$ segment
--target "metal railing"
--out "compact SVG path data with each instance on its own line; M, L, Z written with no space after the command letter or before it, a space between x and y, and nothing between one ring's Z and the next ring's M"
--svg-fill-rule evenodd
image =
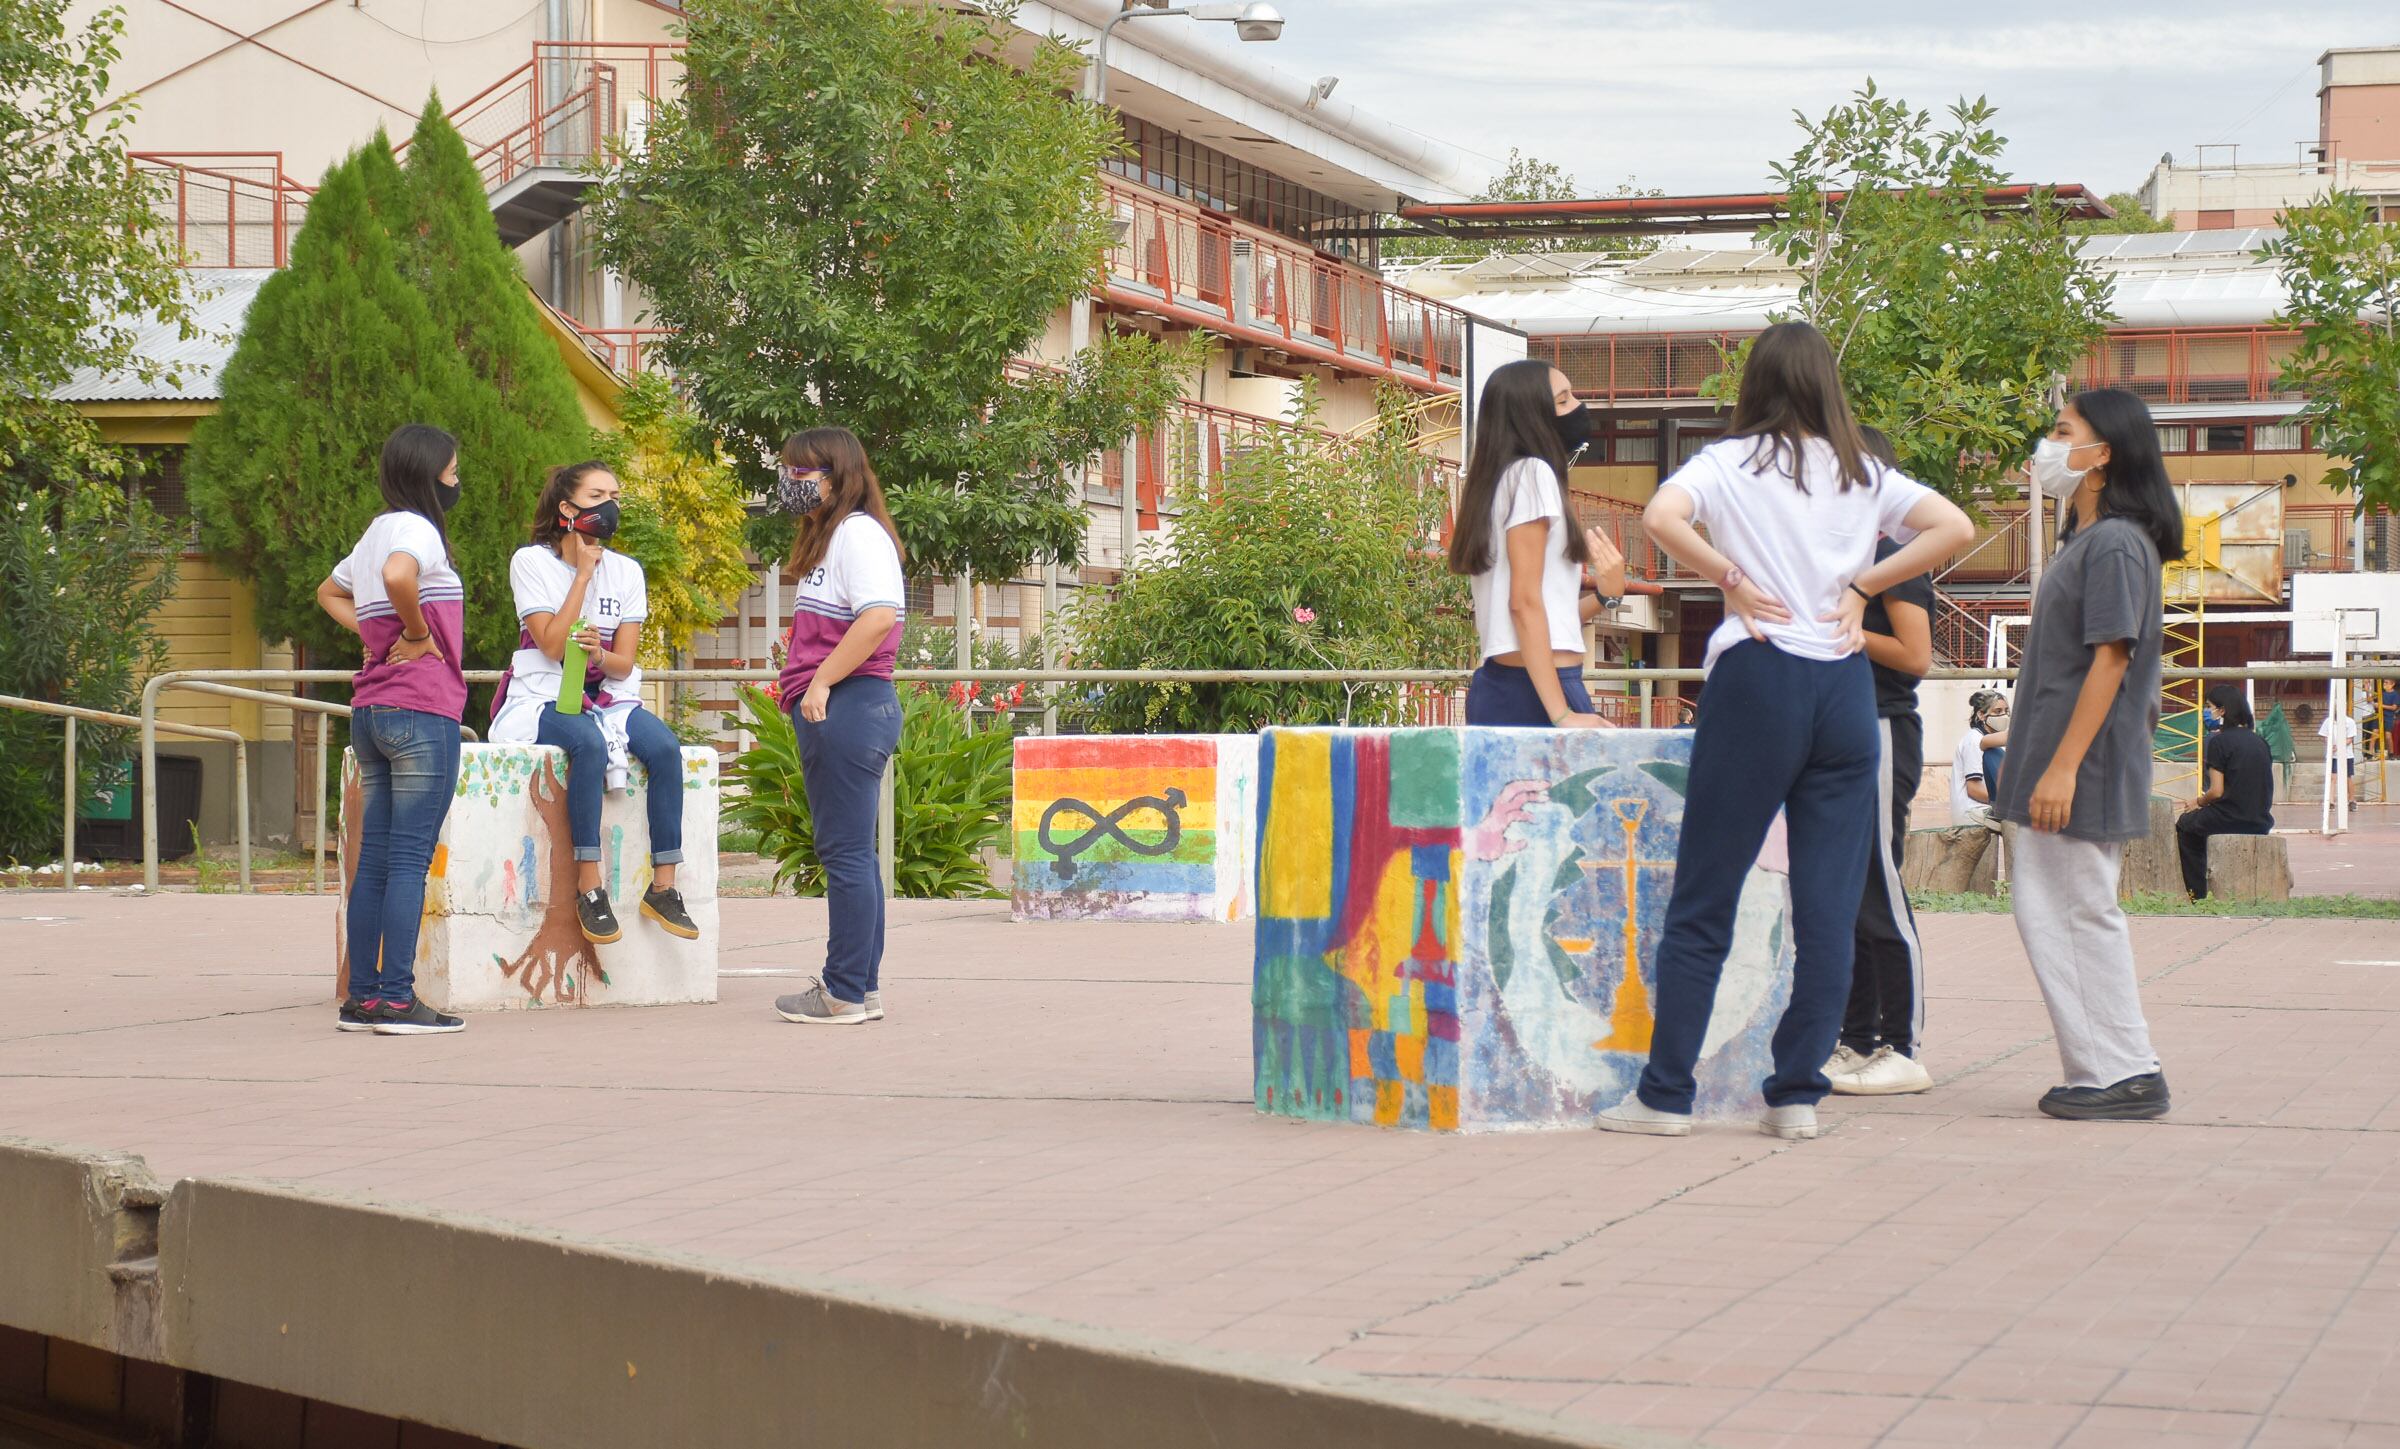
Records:
M660 98L683 77L682 43L538 41L532 58L451 110L448 116L463 138L488 191L499 188L529 170L541 168L577 169L605 156L612 141L638 140ZM395 145L395 155L405 155L407 140Z
M1390 375L1398 381L1440 390L1454 389L1462 382L1467 318L1463 310L1384 281L1379 275L1286 238L1116 177L1103 176L1104 199L1122 235L1109 254L1110 299L1134 308L1167 309L1183 320L1230 333L1237 340L1262 341L1335 366Z
M247 741L234 731L158 719L160 697L177 689L347 718L351 706L245 687L244 683L345 683L354 677L347 670L229 669L172 671L155 676L145 685L139 717L0 696L0 707L100 719L140 727L144 886L158 888L157 735L163 731L225 740L236 745L236 807L241 855L240 890L251 890ZM1403 694L1411 716L1430 724L1447 724L1472 671L1461 669L1364 670L1312 669L1252 670L1138 670L1114 669L960 670L896 670L896 683L966 682L1031 684L1214 683L1356 684L1419 687ZM1703 681L1699 669L1591 668L1582 675L1586 682L1630 686L1629 690L1594 698L1595 707L1613 723L1669 727L1681 701L1658 686ZM2242 666L2164 669L2167 680L2320 682L2334 679L2369 680L2389 677L2389 665L2335 669L2317 665ZM778 671L758 669L665 669L645 672L645 679L662 684L716 682L771 684ZM314 890L324 891L324 801L329 783L329 732L317 730ZM893 844L891 782L887 772L878 842L887 884L891 881ZM1930 680L2014 680L2016 669L1935 668L1925 676ZM501 671L473 670L463 673L468 683L497 683ZM475 740L475 731L462 728L462 738Z
M16 696L0 695L0 708L60 717L64 726L64 811L62 831L63 888L75 888L75 828L81 803L77 787L78 722L84 720L141 728L145 720L131 715ZM235 747L237 800L243 851L243 884L248 886L248 741L236 731L219 727L167 722L156 726L174 733L228 742ZM155 802L146 795L143 803L149 819L155 823ZM145 774L145 791L155 788L155 768Z
M152 200L187 265L222 268L280 268L288 263L292 240L304 222L314 190L286 173L282 151L220 152L146 151L128 153L128 166L158 188Z

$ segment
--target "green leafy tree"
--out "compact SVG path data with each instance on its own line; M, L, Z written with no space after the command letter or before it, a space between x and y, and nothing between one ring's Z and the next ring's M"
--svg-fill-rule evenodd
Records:
M2062 211L2040 192L2024 210L1995 214L1985 203L1989 189L2009 184L1999 162L2007 142L1991 124L1995 111L1984 99L1957 102L1944 123L1878 91L1872 83L1815 122L1798 115L1804 140L1791 159L1772 168L1790 203L1785 218L1762 232L1762 241L1798 272L1799 296L1788 316L1810 321L1829 337L1860 420L1887 433L1908 473L1962 503L2013 490L2006 481L2050 424L2053 383L2085 358L2110 319L2106 278L2080 257ZM1711 389L1727 401L1737 393L1746 343Z
M2283 369L2283 386L2303 392L2308 400L2299 417L2309 424L2322 452L2347 461L2324 476L2326 484L2355 492L2363 503L2400 508L2400 223L2378 220L2373 205L2355 193L2335 193L2316 203L2290 209L2283 215L2284 235L2264 249L2278 263L2289 302L2279 321L2301 331L2300 347Z
M1088 522L1072 478L1091 454L1154 422L1171 403L1192 355L1137 334L1107 335L1071 369L1017 380L1009 370L1061 309L1096 285L1112 234L1101 200L1099 164L1121 141L1109 116L1070 99L1082 64L1077 52L1045 41L1024 45L1003 3L966 10L865 0L727 0L690 14L684 92L659 110L641 148L598 186L595 207L604 256L643 287L655 322L674 329L659 350L727 451L757 484L789 431L826 422L851 427L869 448L915 568L1007 579L1037 558L1078 559ZM775 552L783 536L771 526L752 537L762 553Z
M1495 255L1521 255L1559 252L1636 257L1658 249L1661 239L1647 236L1505 237L1475 240L1430 233L1422 235L1384 238L1380 254L1386 264L1436 260L1469 260ZM1586 195L1572 175L1557 164L1526 155L1512 146L1505 170L1472 199L1481 202L1544 202L1584 199ZM1664 195L1661 189L1639 187L1628 181L1604 195L1611 197L1644 197Z
M290 264L262 284L224 374L219 408L196 426L186 461L187 486L204 548L258 587L258 625L263 636L296 640L322 663L355 659L358 641L316 608L314 590L382 507L376 479L381 444L393 429L412 420L446 424L436 400L459 395L456 354L437 346L426 302L401 271L397 249L370 204L370 169L391 164L381 135L327 173L291 249ZM467 494L454 518L460 521L488 506L469 457L461 463ZM501 597L470 584L470 623L499 611L471 605Z
M147 621L174 590L178 530L115 483L86 476L33 477L21 470L0 478L0 619L0 692L124 713L136 708L141 683L165 663L165 646ZM64 728L57 718L0 710L0 860L46 858L60 846ZM85 723L78 726L79 799L100 762L123 757L130 743L126 729Z
M122 467L121 455L103 445L95 427L50 395L80 368L155 378L166 370L135 355L143 315L176 327L187 341L199 335L171 237L157 223L154 182L129 170L123 134L134 118L128 105L102 111L125 19L120 8L103 9L70 33L68 0L0 0L0 258L0 431L0 469L38 453L52 466L113 475Z
M399 195L406 210L385 222L398 241L397 260L429 310L433 346L451 353L455 363L429 373L428 420L459 439L462 476L471 480L472 494L447 521L470 601L467 642L471 660L496 662L514 647L520 628L509 606L508 560L526 542L548 469L593 456L596 443L568 369L525 281L517 258L499 238L482 178L436 97L428 101L407 149L405 184L377 179L392 168L386 152L364 157L373 196ZM662 581L671 592L681 575L669 574Z
M644 565L650 611L641 642L644 664L662 668L702 630L715 628L754 578L744 551L745 494L733 467L724 459L688 405L659 374L645 372L628 387L620 402L622 430L609 438L602 454L623 483L624 526L615 544Z
M1356 439L1332 439L1315 430L1313 396L1299 426L1275 431L1231 463L1218 494L1186 509L1168 547L1112 594L1089 591L1069 606L1065 632L1075 640L1075 666L1114 669L1363 669L1429 667L1468 656L1473 634L1464 580L1448 573L1430 542L1437 536L1449 499L1412 443L1412 429L1388 394L1382 424ZM1324 684L1105 685L1077 710L1095 728L1107 731L1245 732L1269 724L1395 722L1400 692Z
M2172 219L2153 217L2136 192L2119 192L2106 195L2105 203L2114 214L2112 218L2070 221L2066 226L2070 233L2080 235L2113 234L2145 234L2174 230Z

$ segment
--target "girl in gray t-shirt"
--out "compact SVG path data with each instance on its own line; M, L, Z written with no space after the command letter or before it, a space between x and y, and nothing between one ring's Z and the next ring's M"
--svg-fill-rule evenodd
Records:
M1998 817L2019 826L2011 844L2014 918L2053 1019L2066 1080L2038 1103L2049 1116L2078 1119L2150 1118L2165 1115L2170 1097L2141 1011L2128 928L2117 895L2123 843L2146 835L2161 668L2162 564L2183 556L2183 522L2148 410L2131 391L2101 388L2075 396L2035 453L2032 478L2043 494L2069 505L2057 553L2036 596L2014 704L2009 763L1997 802Z

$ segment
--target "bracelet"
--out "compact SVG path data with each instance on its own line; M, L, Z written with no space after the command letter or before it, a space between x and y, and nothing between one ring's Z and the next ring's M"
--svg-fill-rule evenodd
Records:
M1746 581L1746 576L1737 563L1730 566L1720 581L1720 587L1728 592L1738 588Z
M1850 590L1856 593L1863 599L1871 603L1875 597L1863 589L1853 580L1846 585Z
M425 633L411 636L405 629L400 637L403 642L424 642L432 637L429 627Z

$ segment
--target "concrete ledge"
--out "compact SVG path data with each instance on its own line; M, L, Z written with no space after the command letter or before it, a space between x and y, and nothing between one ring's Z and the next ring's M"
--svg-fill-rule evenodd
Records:
M77 1155L66 1149L8 1138L0 1144L0 1324L117 1352L139 1354L155 1351L157 1223L164 1194L140 1157L111 1153Z
M241 1180L188 1179L175 1185L159 1215L147 1358L185 1370L533 1449L830 1444L852 1449L977 1449L1027 1445L1162 1449L1288 1444L1406 1449L1658 1444L1647 1436L1594 1437L1528 1414L1344 1375L1320 1375L1032 1319L815 1281L758 1276L699 1261L644 1255L510 1226ZM76 1156L25 1145L0 1148L0 1220L19 1228L0 1241L0 1323L86 1342L109 1339L116 1303L107 1268L141 1242L120 1237L120 1204L150 1183L137 1158Z

